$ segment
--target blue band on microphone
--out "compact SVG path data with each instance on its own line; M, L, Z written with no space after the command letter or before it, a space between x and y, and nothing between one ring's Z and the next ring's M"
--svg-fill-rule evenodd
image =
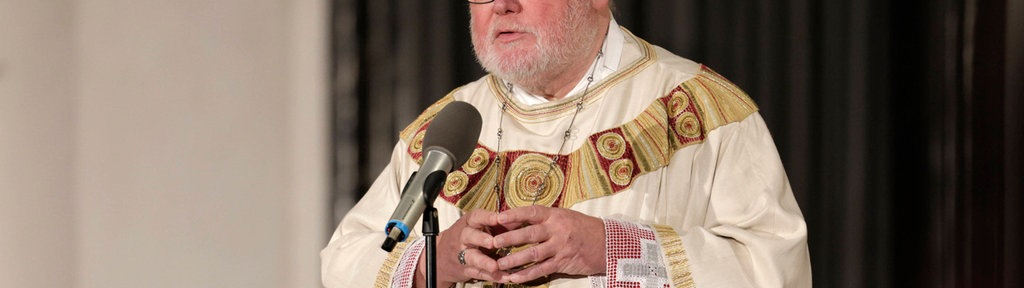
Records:
M385 230L385 235L389 234L390 230L393 228L399 228L402 233L397 241L400 242L404 241L409 233L409 228L402 221L398 220L390 220L387 224Z

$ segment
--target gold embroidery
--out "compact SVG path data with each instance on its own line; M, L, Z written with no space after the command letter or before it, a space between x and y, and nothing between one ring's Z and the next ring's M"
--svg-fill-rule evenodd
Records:
M626 150L625 141L622 136L616 133L605 133L598 138L597 143L599 153L606 158L613 160L621 158Z
M481 147L475 149L465 165L464 164L463 169L467 174L472 175L476 174L483 170L489 163L489 154L487 150Z
M452 91L447 95L430 106L419 115L416 119L400 132L400 138L408 143L410 143L412 137L418 132L438 114L442 108L454 100L454 95L461 87Z
M690 95L694 100L699 114L699 118L704 124L704 133L708 133L713 130L724 125L742 120L757 110L756 104L741 90L725 78L706 67L702 67L700 73L691 80L683 83L683 91Z
M613 162L610 166L609 172L611 180L616 184L620 186L625 186L629 184L632 179L633 167L633 163L627 159L621 159Z
M444 195L450 197L454 196L461 193L465 190L468 185L469 179L465 172L461 171L454 171L448 175L446 182L444 186Z
M689 112L685 112L677 119L676 128L678 134L688 138L694 138L699 137L701 132L700 125L696 117L693 113Z
M622 127L622 131L633 150L633 156L642 172L653 171L667 165L670 154L676 150L676 145L670 145L672 139L676 139L670 133L672 128L668 123L668 116L665 109L658 109L659 105L656 104L649 108L636 119Z
M666 257L666 261L670 271L670 277L672 280L672 287L695 287L689 267L688 260L681 238L672 227L660 225L653 225L656 231L658 238Z
M635 178L666 166L673 153L688 146L703 143L706 134L723 125L741 120L757 111L757 107L742 91L707 67L702 67L699 73L656 100L633 120L620 126L592 134L581 148L561 157L566 163L554 169L546 181L542 181L549 168L550 160L554 155L544 155L527 151L508 151L495 154L482 144L474 153L474 160L460 169L468 175L466 187L454 195L446 193L442 197L466 211L473 209L499 210L533 204L534 195L539 199L536 204L559 207L569 207L580 202L613 194L629 188ZM425 112L414 124L419 123L417 130L412 125L403 132L403 139L411 140L414 135L411 131L419 132L436 113ZM535 189L542 183L547 183L546 189L537 194ZM410 151L410 155L420 162L420 154ZM492 189L502 180L503 191ZM500 156L504 163L494 163L494 156ZM451 102L450 95L438 103ZM628 159L628 165L623 162L615 164L619 159ZM461 183L454 183L453 188L461 187ZM462 182L465 178L452 178Z
M510 208L529 206L533 205L552 206L560 193L565 179L562 171L557 168L551 170L552 160L546 156L538 154L525 154L517 158L508 173L506 181L507 185L505 198Z
M413 153L422 153L422 148L423 142L425 135L426 130L424 129L415 134L410 145L410 152Z
M562 198L559 202L559 207L571 207L571 205L590 199L610 195L615 190L602 165L603 160L599 154L590 149L589 153L574 153L569 155L567 165L567 181L565 190L562 193ZM587 151L590 147L581 149Z
M677 116L681 114L685 109L689 107L689 99L686 94L680 91L672 92L672 96L669 101L669 109L670 115Z
M467 188L469 190L460 195L458 202L450 201L454 198L448 198L449 202L456 203L457 207L461 208L465 211L472 209L484 209L495 212L498 212L498 203L502 196L494 189L499 175L501 169L487 169L478 182Z
M398 243L388 255L381 267L377 275L375 282L375 287L380 288L387 288L391 287L392 278L395 271L404 252L410 243L414 242L414 237L410 237L405 241Z

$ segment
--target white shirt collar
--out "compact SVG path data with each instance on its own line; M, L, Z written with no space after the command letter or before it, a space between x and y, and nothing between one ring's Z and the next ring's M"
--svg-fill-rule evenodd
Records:
M621 54L624 44L624 36L617 23L614 18L611 18L604 43L602 47L603 56L595 60L589 69L594 69L596 64L598 68L594 72L594 82L596 83L613 74L618 70L621 58ZM513 86L512 96L521 103L527 105L535 105L550 102L547 98L530 94L517 86ZM569 96L581 93L585 90L588 83L586 74L568 94Z

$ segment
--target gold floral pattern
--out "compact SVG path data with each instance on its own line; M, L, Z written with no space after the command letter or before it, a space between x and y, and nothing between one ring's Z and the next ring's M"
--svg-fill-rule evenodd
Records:
M626 149L625 141L622 136L616 133L605 133L598 138L597 145L599 153L605 158L614 160L622 157Z

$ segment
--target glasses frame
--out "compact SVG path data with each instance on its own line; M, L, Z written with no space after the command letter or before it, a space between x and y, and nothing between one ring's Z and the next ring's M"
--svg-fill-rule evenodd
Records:
M467 0L467 3L470 4L486 4L494 2L496 0Z

